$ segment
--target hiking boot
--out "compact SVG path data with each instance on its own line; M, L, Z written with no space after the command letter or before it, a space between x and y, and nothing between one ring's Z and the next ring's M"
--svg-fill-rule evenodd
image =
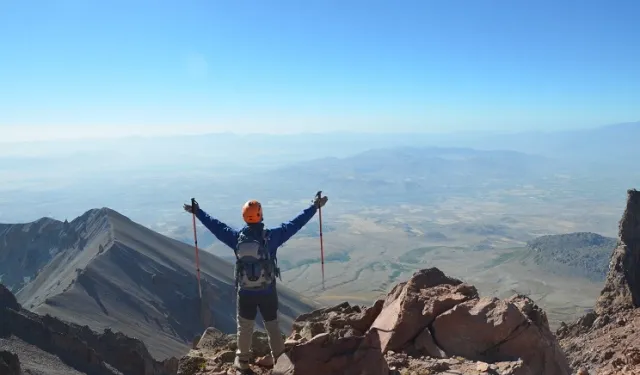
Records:
M237 357L236 357L234 362L234 366L236 370L236 374L239 375L252 375L255 373L250 369L249 365L249 361L242 360Z
M244 370L238 369L236 369L236 375L255 375L255 372L249 368Z

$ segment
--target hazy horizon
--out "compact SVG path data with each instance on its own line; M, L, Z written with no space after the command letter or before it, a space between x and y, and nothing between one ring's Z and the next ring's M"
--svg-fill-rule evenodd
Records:
M211 131L204 128L196 129L187 127L160 127L161 131L155 127L141 129L131 132L111 132L112 127L104 127L98 132L90 128L88 132L77 131L83 128L68 128L60 133L60 126L45 132L46 127L37 127L27 126L17 127L7 126L7 132L9 136L0 138L0 144L9 149L13 146L22 145L38 144L42 145L51 144L62 146L75 145L89 141L110 143L125 140L176 139L192 137L210 137L214 136L231 137L263 136L285 138L321 136L320 137L347 135L396 136L408 136L417 135L423 137L434 137L449 136L447 137L482 135L535 134L551 134L569 131L589 131L611 126L640 123L640 121L631 120L622 122L563 127L523 129L481 129L451 130L443 128L437 130L431 129L422 132L419 128L410 130L399 130L391 128L377 130L351 130L347 128L334 130L321 131L310 129L286 132L270 132L266 129L258 129L246 132L229 130Z

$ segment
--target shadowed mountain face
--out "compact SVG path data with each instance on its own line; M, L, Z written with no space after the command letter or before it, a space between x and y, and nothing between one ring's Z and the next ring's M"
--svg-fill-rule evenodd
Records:
M84 245L79 241L82 228L81 223L87 218L81 217L70 223L64 223L48 218L43 218L32 223L20 224L0 224L0 281L11 290L17 290L30 281L37 273L44 266L58 253L62 250L71 247Z
M102 333L94 332L86 326L77 326L48 315L42 316L23 309L18 303L15 296L0 283L0 374L5 375L37 374L58 375L78 375L82 374L101 375L174 375L177 371L178 360L172 357L163 361L154 360L145 346L140 340L107 330Z
M48 314L79 325L86 325L99 332L107 328L139 338L146 343L152 355L160 359L184 354L195 334L199 334L208 325L227 333L235 333L235 294L232 264L204 251L199 252L203 295L202 302L198 296L198 288L195 273L195 252L193 247L154 232L109 209L104 208L89 211L66 226L62 223L47 219L49 243L41 235L39 246L33 246L30 251L40 261L30 268L19 268L20 246L31 243L38 231L30 228L37 223L26 224L19 229L12 225L11 236L0 236L0 256L10 261L0 263L0 274L11 274L15 284L10 284L20 302L24 307L40 314ZM314 308L313 304L280 285L280 315L283 329L290 327L293 318ZM20 279L30 277L31 281L25 284L20 283ZM60 241L70 233L74 240ZM16 269L9 270L7 264L13 265Z

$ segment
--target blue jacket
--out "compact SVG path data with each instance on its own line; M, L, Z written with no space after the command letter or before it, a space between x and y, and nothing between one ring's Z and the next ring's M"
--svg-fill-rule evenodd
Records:
M317 213L317 208L314 204L307 208L295 218L287 223L283 223L278 227L267 229L268 249L272 257L276 257L277 249L281 246L306 225L310 219ZM196 213L196 216L202 224L214 234L216 238L231 248L235 251L239 234L239 231L232 228L226 224L208 215L206 212L199 208ZM251 226L261 226L264 224L248 224Z

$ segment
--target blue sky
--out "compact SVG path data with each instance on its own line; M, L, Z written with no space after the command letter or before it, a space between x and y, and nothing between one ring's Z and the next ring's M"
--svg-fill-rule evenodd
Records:
M0 115L1 141L43 138L116 134L155 134L214 131L261 132L293 132L346 130L443 132L474 129L503 130L574 128L640 120L640 2L636 1L398 1L303 1L283 0L261 1L60 0L42 1L4 0L0 4Z

